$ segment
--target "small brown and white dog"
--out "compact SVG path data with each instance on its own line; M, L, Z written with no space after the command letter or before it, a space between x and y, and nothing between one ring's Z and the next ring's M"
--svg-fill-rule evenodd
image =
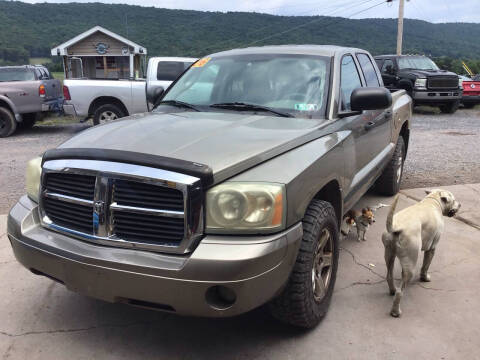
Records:
M371 207L366 207L359 212L354 210L350 210L345 214L341 230L342 235L347 236L351 230L352 226L356 226L357 230L357 241L366 241L365 234L369 226L375 222L374 211Z
M428 270L434 255L436 247L444 228L444 216L453 217L458 211L461 205L455 199L452 193L444 190L437 189L426 192L427 196L421 201L394 214L399 197L395 198L387 218L386 225L387 231L382 234L382 241L385 247L385 258L387 269L387 281L389 289L391 295L395 295L393 304L390 314L394 317L401 316L400 302L406 287L413 275L420 252L424 251L423 264L420 273L420 281L430 282ZM402 269L401 288L395 288L393 274L395 258L399 259Z

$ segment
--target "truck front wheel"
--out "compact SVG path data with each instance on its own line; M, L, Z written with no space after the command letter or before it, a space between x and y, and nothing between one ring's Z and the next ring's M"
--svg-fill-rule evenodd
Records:
M294 326L305 328L312 328L317 325L327 312L335 284L339 252L337 221L333 207L330 203L320 200L313 200L307 210L303 219L303 235L296 261L287 284L282 293L269 304L271 314L279 320Z
M17 127L17 123L14 116L11 111L3 107L0 107L0 138L3 137L7 137L14 133Z
M93 125L97 125L113 121L125 116L125 115L121 108L116 105L112 104L105 104L100 106L95 110L93 118Z
M440 111L443 113L452 114L456 112L456 111L459 107L460 102L458 99L457 101L451 102L440 106Z

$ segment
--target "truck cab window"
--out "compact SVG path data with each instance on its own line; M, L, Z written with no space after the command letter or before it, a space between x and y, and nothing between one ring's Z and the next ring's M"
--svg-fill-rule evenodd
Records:
M359 62L363 73L365 78L366 83L368 87L376 87L380 86L380 84L378 78L377 73L369 57L365 54L356 54L357 58Z
M362 86L357 68L356 67L353 57L351 55L347 55L342 58L341 67L341 83L340 87L341 97L341 111L348 111L351 109L350 105L350 101L351 93L357 88Z
M166 81L173 81L177 79L180 74L182 74L185 69L190 65L183 62L177 61L159 61L157 69L157 80Z

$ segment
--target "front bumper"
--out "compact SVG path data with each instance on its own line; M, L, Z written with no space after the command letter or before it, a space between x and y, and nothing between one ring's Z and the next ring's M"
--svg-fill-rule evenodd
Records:
M468 103L472 104L472 103L476 104L480 104L480 95L474 95L470 96L463 96L462 99L462 103Z
M462 99L462 90L458 89L456 90L447 90L443 91L437 90L413 90L413 99L418 103L442 103L454 101Z
M70 290L89 296L111 302L121 302L174 312L184 315L215 317L234 316L251 310L267 302L280 292L287 281L295 261L303 233L301 223L281 233L268 236L243 237L235 236L206 236L192 253L186 256L171 255L102 246L84 242L43 228L40 224L37 205L24 196L11 210L8 219L7 233L17 260L34 273L44 275L62 283ZM236 299L233 303L224 304L213 296L217 293L211 289L216 286L223 286L234 292Z

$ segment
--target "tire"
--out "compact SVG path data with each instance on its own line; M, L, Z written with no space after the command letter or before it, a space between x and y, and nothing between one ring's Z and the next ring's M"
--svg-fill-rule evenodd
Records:
M399 136L394 152L391 159L379 178L377 179L376 184L376 189L379 194L387 196L392 196L398 193L400 189L401 180L403 175L403 168L405 156L405 143L403 137Z
M14 133L17 127L17 123L14 116L11 111L3 107L0 107L0 138L5 137L7 137Z
M464 108L470 109L474 108L476 104L474 103L465 103L463 104Z
M458 99L457 101L451 102L446 104L439 107L441 112L444 113L451 114L455 113L458 108L459 108L460 102Z
M303 227L303 235L296 261L287 283L281 294L269 303L269 309L272 316L285 323L302 328L314 328L326 314L331 300L335 283L338 264L339 248L337 221L333 207L330 203L319 200L313 200L308 208L302 221ZM321 282L322 286L314 285L314 278ZM316 277L320 268L320 278Z
M19 128L24 129L28 129L32 128L37 120L37 113L28 113L22 115L23 120L18 125Z
M113 121L119 118L126 116L122 109L118 106L113 104L105 104L100 106L95 110L93 118L93 125L97 125Z

